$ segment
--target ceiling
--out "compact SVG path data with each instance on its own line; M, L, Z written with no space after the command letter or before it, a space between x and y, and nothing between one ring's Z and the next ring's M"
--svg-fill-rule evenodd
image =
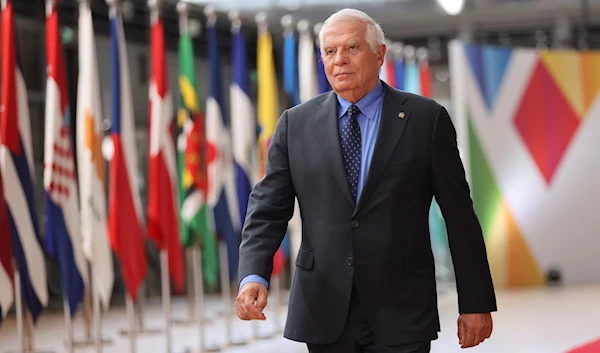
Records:
M583 24L600 25L600 0L467 0L463 12L456 16L447 15L434 0L380 0L376 1L354 0L343 0L344 7L353 7L367 12L382 25L387 36L394 39L456 33L462 29L476 32L481 30L488 31L520 30L552 27L558 22L567 20L570 25L575 28ZM185 0L200 7L212 5L222 13L232 10L238 10L249 22L253 22L257 12L266 12L272 27L281 28L280 19L284 14L291 14L295 20L307 19L312 23L322 22L332 13L341 8L339 0ZM174 4L177 0L169 0Z

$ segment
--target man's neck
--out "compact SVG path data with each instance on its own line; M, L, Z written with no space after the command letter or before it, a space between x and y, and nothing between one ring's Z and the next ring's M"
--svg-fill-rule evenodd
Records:
M373 90L379 81L379 78L373 82L369 83L366 87L369 89L362 89L362 87L359 89L343 91L344 92L335 92L338 96L344 99L353 104L355 104L367 95L367 94Z

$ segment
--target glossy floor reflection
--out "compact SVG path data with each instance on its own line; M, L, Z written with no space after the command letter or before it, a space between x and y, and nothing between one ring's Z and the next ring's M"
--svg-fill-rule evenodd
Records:
M565 353L573 348L600 338L600 285L587 287L557 288L505 291L498 292L499 312L494 314L494 334L490 340L467 352L495 353ZM257 331L252 323L234 320L234 338L248 340L247 345L223 347L222 352L239 353L246 352L307 353L305 345L284 339L280 332L267 339L252 338L253 332L274 334L274 312L271 306L267 311L268 321L259 323ZM459 348L456 336L457 305L455 293L450 289L440 294L439 302L442 330L440 338L432 344L432 352L457 353L466 351ZM64 319L62 313L47 313L40 318L35 335L36 352L66 353ZM129 353L129 339L118 332L129 329L124 307L114 307L103 319L104 336L113 342L102 349L104 353ZM213 318L206 327L206 346L224 345L225 323L221 314L219 297L208 297L206 305L207 314ZM184 353L188 348L197 349L199 342L199 330L197 325L174 325L172 353ZM16 321L10 315L0 328L0 353L18 351ZM139 334L137 342L137 353L158 353L167 352L164 334ZM163 316L159 300L147 301L144 315L145 327L150 330L163 328ZM184 298L173 298L173 319L183 319L187 317L189 309ZM76 339L82 339L84 332L82 319L78 317L74 322ZM75 352L97 352L92 346L76 348ZM281 325L285 318L282 312Z

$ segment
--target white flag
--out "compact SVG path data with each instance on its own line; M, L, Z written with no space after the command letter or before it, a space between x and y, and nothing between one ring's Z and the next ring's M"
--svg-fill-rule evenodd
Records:
M85 255L89 259L92 269L92 276L105 311L109 306L114 280L113 260L107 234L107 219L105 189L105 173L104 162L101 149L102 135L102 116L98 75L97 58L91 11L89 5L85 2L81 2L79 20L79 70L77 100L77 126L76 143L78 162L78 170L80 186L81 226Z

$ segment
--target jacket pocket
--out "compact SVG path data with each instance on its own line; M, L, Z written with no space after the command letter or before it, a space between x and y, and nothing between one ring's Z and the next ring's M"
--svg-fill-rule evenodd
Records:
M303 247L300 247L297 258L296 259L296 263L295 261L296 266L301 267L305 269L312 269L314 261L314 251L308 249Z

